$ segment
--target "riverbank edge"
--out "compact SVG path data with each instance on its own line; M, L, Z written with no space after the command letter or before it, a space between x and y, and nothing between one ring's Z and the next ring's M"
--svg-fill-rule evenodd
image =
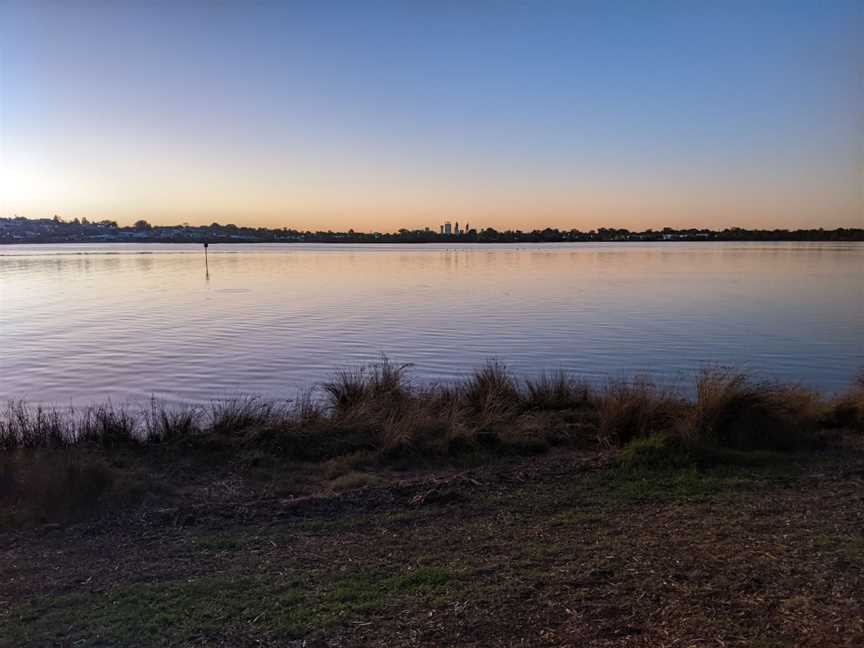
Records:
M214 402L208 407L169 406L152 401L149 408L135 411L107 405L79 409L46 409L12 401L0 414L0 498L5 526L63 521L98 509L134 507L143 501L172 500L180 490L175 472L181 468L201 482L236 478L248 491L263 496L309 496L377 483L389 473L482 465L508 457L539 456L560 448L591 452L617 451L618 461L634 465L681 469L760 464L777 454L807 452L836 446L843 435L864 435L864 379L860 378L844 392L829 399L799 385L757 381L744 372L710 367L696 376L693 399L641 376L594 387L565 372L554 372L520 381L498 362L489 362L459 384L420 386L410 383L407 365L397 365L384 358L373 365L339 372L319 390L282 403L250 396Z

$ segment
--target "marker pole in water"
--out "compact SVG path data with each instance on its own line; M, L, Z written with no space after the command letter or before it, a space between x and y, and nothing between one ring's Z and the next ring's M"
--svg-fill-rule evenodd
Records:
M205 274L208 279L209 277L209 272L208 253L208 249L209 243L205 242L203 245L205 253Z

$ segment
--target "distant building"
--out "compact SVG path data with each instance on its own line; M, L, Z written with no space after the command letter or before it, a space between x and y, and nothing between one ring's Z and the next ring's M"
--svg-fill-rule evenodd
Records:
M444 223L443 229L443 234L448 235L452 234L452 227L451 223L448 221Z

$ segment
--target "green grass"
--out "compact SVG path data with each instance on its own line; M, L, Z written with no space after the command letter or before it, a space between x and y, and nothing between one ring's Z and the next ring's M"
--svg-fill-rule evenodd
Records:
M358 611L371 611L381 609L401 594L409 593L425 593L433 591L449 583L452 577L448 571L438 568L424 567L394 576L388 576L378 571L361 571L339 581L331 593L324 597L323 608L341 615Z
M714 499L727 499L762 489L788 487L797 483L804 470L803 466L790 461L770 461L766 463L752 466L729 464L720 464L705 468L696 465L674 468L616 468L597 475L593 478L601 490L601 501L614 506L657 503L683 503L702 502Z
M398 589L406 591L422 591L431 590L444 585L450 582L452 575L444 569L428 567L422 567L402 575L397 580L396 585Z
M239 526L232 529L179 535L184 558L197 551L202 562L227 571L183 580L170 571L172 580L157 582L124 582L105 591L87 591L93 585L54 583L55 595L14 600L3 614L0 645L47 644L115 645L244 644L260 639L271 646L333 633L339 638L354 628L401 623L407 609L413 614L437 613L457 602L470 600L474 609L495 609L503 601L522 606L556 578L564 578L561 592L571 602L592 593L587 588L566 589L567 577L600 588L613 588L629 562L615 554L621 547L621 530L642 513L646 531L654 528L654 509L639 510L648 504L672 512L684 505L679 521L694 512L707 522L716 511L731 516L752 494L765 493L764 503L770 504L773 491L791 487L800 492L802 471L822 470L818 462L840 456L728 451L689 445L674 437L656 436L631 441L617 462L605 469L558 475L501 489L470 489L464 500L442 522L440 506L349 512L336 516L326 512L264 529ZM864 535L847 528L838 533L827 523L812 539L808 554L818 554L839 570L849 572L864 560ZM305 561L303 552L282 552L288 546L329 547L329 554ZM377 538L394 538L383 556ZM742 636L754 637L758 629L742 629ZM388 531L386 535L369 534L369 529ZM261 547L274 548L265 560ZM411 536L409 549L399 540Z
M308 607L306 595L301 587L291 582L280 584L251 578L209 577L190 582L176 581L154 584L148 583L122 586L105 593L73 593L31 602L13 614L10 639L19 642L73 642L83 640L110 645L162 644L200 639L207 640L217 639L226 628L247 628L251 632L265 632L287 637L298 636L314 618L313 610Z
M697 502L731 493L737 493L754 488L759 480L740 475L738 471L717 469L707 472L692 467L687 469L667 470L613 471L598 478L598 482L606 492L604 498L606 504L626 505L652 503L666 503Z
M763 450L741 450L716 446L670 434L655 434L648 436L634 439L623 448L618 458L618 466L625 470L642 470L651 469L668 470L696 468L704 469L720 466L766 467L782 464L788 460L789 455L777 451Z
M252 577L214 576L188 581L130 584L102 593L70 593L27 602L11 611L8 639L15 643L62 642L73 643L80 640L107 645L163 645L179 643L216 641L228 631L233 635L263 635L275 640L295 638L326 629L362 614L368 614L397 604L404 597L432 595L453 581L451 572L435 567L422 567L391 574L376 570L357 570L313 585L273 574Z

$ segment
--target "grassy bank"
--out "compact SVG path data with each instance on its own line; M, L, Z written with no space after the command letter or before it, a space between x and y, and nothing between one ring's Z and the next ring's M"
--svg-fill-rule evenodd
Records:
M795 385L758 382L734 370L705 370L690 399L642 378L593 387L560 373L522 382L494 363L482 368L462 384L433 387L412 385L404 368L385 363L339 374L316 395L281 404L250 398L217 402L206 408L167 408L155 403L141 412L106 406L61 412L10 404L2 416L0 494L0 645L442 646L860 646L864 640L864 432L864 383L830 400Z
M341 647L346 646L556 646L617 647L714 646L776 648L795 646L860 646L864 640L864 510L864 454L859 444L805 453L744 453L751 461L700 467L616 460L614 452L563 448L533 457L510 456L474 466L410 472L332 496L310 498L235 496L231 478L210 479L196 498L193 473L179 469L173 483L184 492L172 508L141 508L117 521L103 515L72 524L22 528L0 533L0 646L82 645L275 646Z
M138 411L109 405L59 411L10 402L0 416L0 499L5 524L50 521L80 514L104 504L116 508L168 497L178 489L177 471L184 471L188 480L240 479L244 487L265 495L308 495L324 491L340 491L375 483L389 472L448 466L472 466L510 456L538 455L557 447L594 451L621 449L618 460L626 464L705 468L726 463L752 463L769 453L821 449L835 442L841 430L864 431L864 380L860 379L843 394L829 400L800 386L756 381L741 371L707 369L697 376L694 399L641 378L612 382L598 389L559 371L529 380L519 380L498 363L487 364L460 384L431 386L412 385L405 367L385 361L361 369L340 372L329 382L293 401L281 403L250 397L214 402L208 407L168 407L155 402Z

